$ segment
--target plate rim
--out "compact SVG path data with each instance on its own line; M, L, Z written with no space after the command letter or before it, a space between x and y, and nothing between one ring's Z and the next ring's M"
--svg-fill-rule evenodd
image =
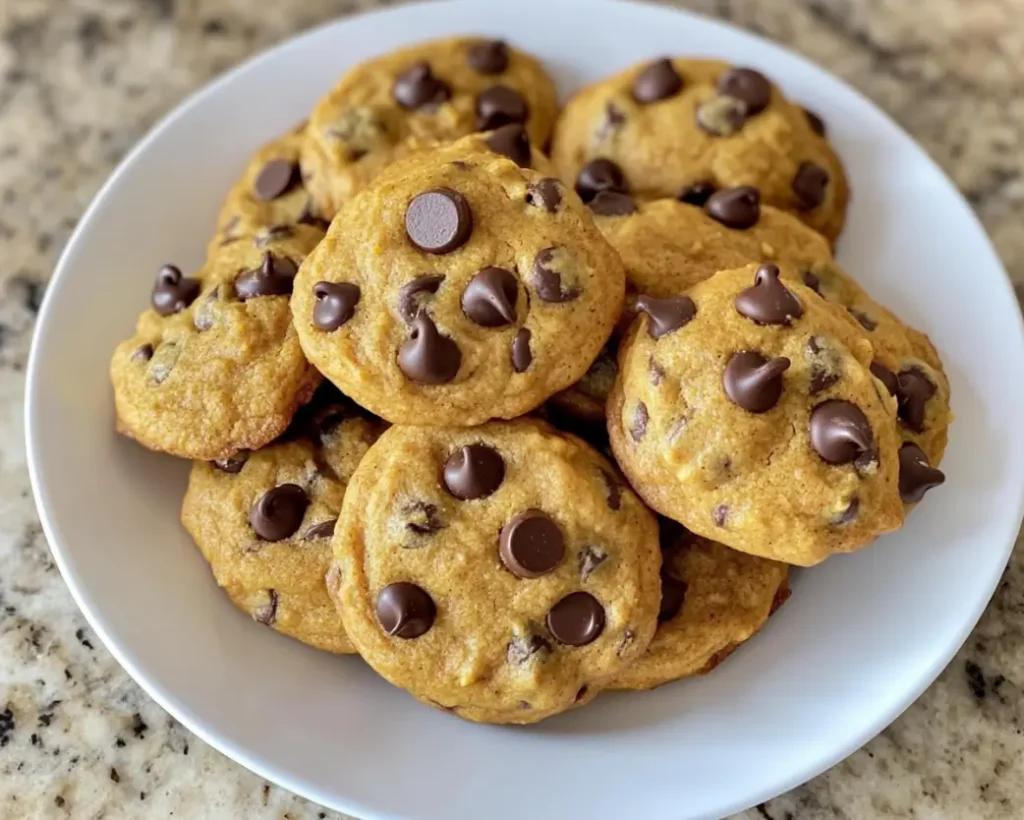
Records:
M413 9L433 8L449 15L453 7L486 5L491 0L431 0L346 14L291 35L249 57L194 90L162 116L125 155L90 200L56 262L34 325L25 378L24 421L27 467L36 510L50 550L76 605L114 659L159 706L209 746L261 777L314 802L359 817L387 820L400 817L366 805L362 801L334 793L328 794L301 776L292 776L225 737L198 717L179 697L141 671L130 655L110 635L102 615L91 606L67 555L59 524L50 517L47 488L39 470L37 415L39 403L42 337L59 285L72 268L72 261L93 217L134 164L164 130L259 63L275 60L279 53L332 28L343 28L356 19L397 17ZM906 687L895 707L884 711L810 767L797 771L768 788L723 807L725 814L740 812L792 790L835 766L883 731L919 699L955 657L987 609L1011 557L1024 513L1024 494L1020 495L1017 510L1007 520L1013 527L1003 551L1003 558L987 585L987 591L975 601L955 640L929 665L916 673L914 686ZM963 214L984 241L1001 275L1001 285L1009 302L1017 304L1015 332L1020 346L1024 350L1024 321L1009 274L985 227L949 176L927 151L883 109L855 87L791 47L734 24L692 10L637 0L585 0L587 10L592 13L596 6L629 7L690 19L756 40L782 50L811 71L828 76L886 120L887 124L905 136L963 209ZM569 0L573 4L584 8L584 0Z

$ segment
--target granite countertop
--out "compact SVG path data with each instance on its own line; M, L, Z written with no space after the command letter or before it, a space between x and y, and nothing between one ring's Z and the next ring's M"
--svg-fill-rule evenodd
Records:
M264 781L209 748L162 711L123 672L86 625L65 588L41 532L29 490L21 422L25 364L34 322L48 275L80 214L113 167L156 120L206 80L260 49L323 20L382 3L377 0L323 0L317 3L248 3L238 0L3 0L0 11L0 518L0 818L246 817L250 820L339 817ZM1024 4L1021 0L931 0L926 4L877 0L693 0L679 3L772 37L830 68L890 112L952 176L982 219L1021 291L1024 281ZM840 765L801 788L741 815L742 820L872 820L876 818L1020 818L1024 810L1024 551L1018 549L990 607L961 652L932 688L884 733Z

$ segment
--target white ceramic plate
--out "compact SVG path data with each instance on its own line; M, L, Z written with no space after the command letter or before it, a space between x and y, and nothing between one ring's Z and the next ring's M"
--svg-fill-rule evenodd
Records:
M1024 488L1024 341L1013 291L979 224L945 176L909 138L865 99L818 68L766 41L679 11L593 0L518 0L514 3L457 2L417 5L336 23L284 44L224 77L177 109L134 150L95 199L69 243L47 294L31 359L26 413L30 470L43 525L64 578L91 624L122 665L162 706L209 743L265 777L328 806L363 817L456 820L587 817L710 818L737 811L807 780L870 739L912 702L948 662L984 609L1007 560L1021 517ZM361 59L419 39L467 32L498 34L543 57L565 92L639 60L666 53L710 54L761 68L793 97L821 113L852 178L855 195L840 253L842 261L874 294L931 335L948 364L957 419L945 463L948 483L930 494L903 531L862 552L799 575L792 598L761 634L708 678L684 681L647 694L606 694L584 709L527 729L476 726L426 708L374 676L360 661L319 654L254 623L231 608L177 520L189 465L146 452L115 435L107 368L110 352L146 304L154 270L170 259L187 268L199 261L222 196L255 147L298 121L344 69Z

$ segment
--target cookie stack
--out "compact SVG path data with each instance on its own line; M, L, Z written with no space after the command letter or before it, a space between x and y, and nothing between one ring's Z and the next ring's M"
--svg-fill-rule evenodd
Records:
M893 532L926 491L938 485L950 416L948 383L931 342L874 300L836 263L832 249L844 221L849 189L821 119L791 102L760 72L709 60L660 58L581 90L559 111L553 84L538 61L500 41L462 38L426 43L355 66L319 103L306 124L261 149L227 197L199 271L163 266L134 336L116 347L111 366L118 430L150 448L195 461L181 518L231 600L255 620L325 651L360 654L380 675L427 704L479 722L531 723L587 702L605 689L644 689L714 668L787 600L788 565L809 566Z

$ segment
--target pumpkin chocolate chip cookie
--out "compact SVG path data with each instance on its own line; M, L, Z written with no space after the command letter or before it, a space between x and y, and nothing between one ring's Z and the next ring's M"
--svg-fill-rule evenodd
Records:
M337 594L346 631L363 658L381 675L425 702L471 720L501 723L532 723L591 699L606 683L642 655L655 630L658 607L660 553L655 519L602 456L576 437L561 434L541 421L492 422L477 428L391 427L369 451L349 484L333 543L337 565Z

